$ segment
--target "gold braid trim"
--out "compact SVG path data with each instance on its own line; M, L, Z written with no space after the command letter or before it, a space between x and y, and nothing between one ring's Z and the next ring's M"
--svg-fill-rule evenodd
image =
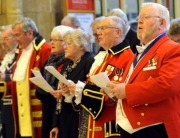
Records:
M37 118L42 117L42 111L34 111L33 113L32 111L32 116L33 118Z
M42 121L33 121L33 127L41 127L42 125Z
M0 81L0 101L2 98L3 100L7 92L7 88L6 83L5 81Z

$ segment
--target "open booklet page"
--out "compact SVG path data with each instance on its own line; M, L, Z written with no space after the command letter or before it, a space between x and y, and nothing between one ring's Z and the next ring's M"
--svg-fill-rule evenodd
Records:
M53 91L54 90L46 81L42 76L39 76L35 77L29 78L30 81L42 89L47 92Z
M62 75L52 66L46 66L45 69L47 70L53 75L61 82L67 85L68 85L72 84Z
M35 70L31 69L31 70L35 77L40 76L42 76L40 71L39 70Z
M92 80L98 87L103 88L105 93L111 98L115 97L114 96L113 94L109 92L109 88L106 87L107 83L111 81L109 79L105 72L102 72L100 73L90 77Z

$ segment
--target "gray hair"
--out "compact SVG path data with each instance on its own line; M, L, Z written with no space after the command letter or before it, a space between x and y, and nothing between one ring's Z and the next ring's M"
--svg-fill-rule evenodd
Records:
M66 16L62 19L61 24L64 25L67 20L70 20L72 26L76 26L81 27L81 25L77 17L68 15Z
M63 38L66 32L68 31L72 31L74 29L68 26L60 25L55 27L54 27L51 33L51 34L56 33Z
M11 33L11 35L13 35L12 26L13 25L5 25L7 26L2 26L0 30L0 36L2 33L3 32L7 30L10 29Z
M71 31L69 31L64 35L63 40L68 39L76 45L77 47L84 46L85 50L85 51L90 52L91 52L93 40L92 42L92 36L88 33L84 31L81 29L75 29Z
M180 18L175 18L177 19L173 19L170 24L170 27L167 33L169 36L180 34Z
M13 29L17 24L20 24L20 26L24 33L28 32L29 30L33 30L33 34L35 37L38 32L38 29L35 23L31 18L25 17L22 17L18 18L12 26Z
M7 26L2 26L1 29L2 32L8 29L12 29L12 25L5 25Z
M105 17L106 16L103 16L99 17L95 18L95 19L91 24L91 25L89 26L94 27L100 24L100 23Z
M120 28L122 31L122 35L124 39L126 32L126 26L123 20L120 18L116 16L110 16L106 18L110 18L110 24L114 27Z
M170 17L168 9L164 6L160 4L151 2L147 2L149 3L143 3L141 7L141 9L145 7L150 7L150 6L154 7L155 11L153 12L157 13L155 14L161 18L165 19L166 23L166 28L168 31L170 24Z
M126 24L128 24L128 19L126 15L121 9L117 8L113 9L106 15L109 16L116 16L122 19L125 23Z

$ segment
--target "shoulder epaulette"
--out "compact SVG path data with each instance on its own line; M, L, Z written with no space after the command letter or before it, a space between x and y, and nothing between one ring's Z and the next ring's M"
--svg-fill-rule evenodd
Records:
M45 39L42 39L41 42L36 45L35 40L33 40L33 46L36 51L40 51L39 50L41 47L46 41Z

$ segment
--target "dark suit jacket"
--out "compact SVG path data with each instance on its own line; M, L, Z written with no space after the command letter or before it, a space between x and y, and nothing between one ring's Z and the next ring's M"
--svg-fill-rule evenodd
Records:
M125 38L125 39L129 40L130 47L134 54L135 53L137 52L136 45L139 45L140 44L140 40L137 38L137 34L134 30L130 28Z
M79 117L79 112L76 110L78 105L75 105L74 100L75 100L73 97L72 103L68 103L64 102L64 99L62 102L62 106L61 113L55 116L54 121L53 120L54 126L52 127L59 126L60 128L60 138L78 138ZM92 53L86 52L81 59L81 60L74 69L67 77L66 79L71 80L75 83L79 82L77 81L79 80L83 82L86 81L87 77L85 76L88 74L92 64L94 62L94 58ZM66 69L70 61L68 62L66 62L63 67L61 73L63 73Z

